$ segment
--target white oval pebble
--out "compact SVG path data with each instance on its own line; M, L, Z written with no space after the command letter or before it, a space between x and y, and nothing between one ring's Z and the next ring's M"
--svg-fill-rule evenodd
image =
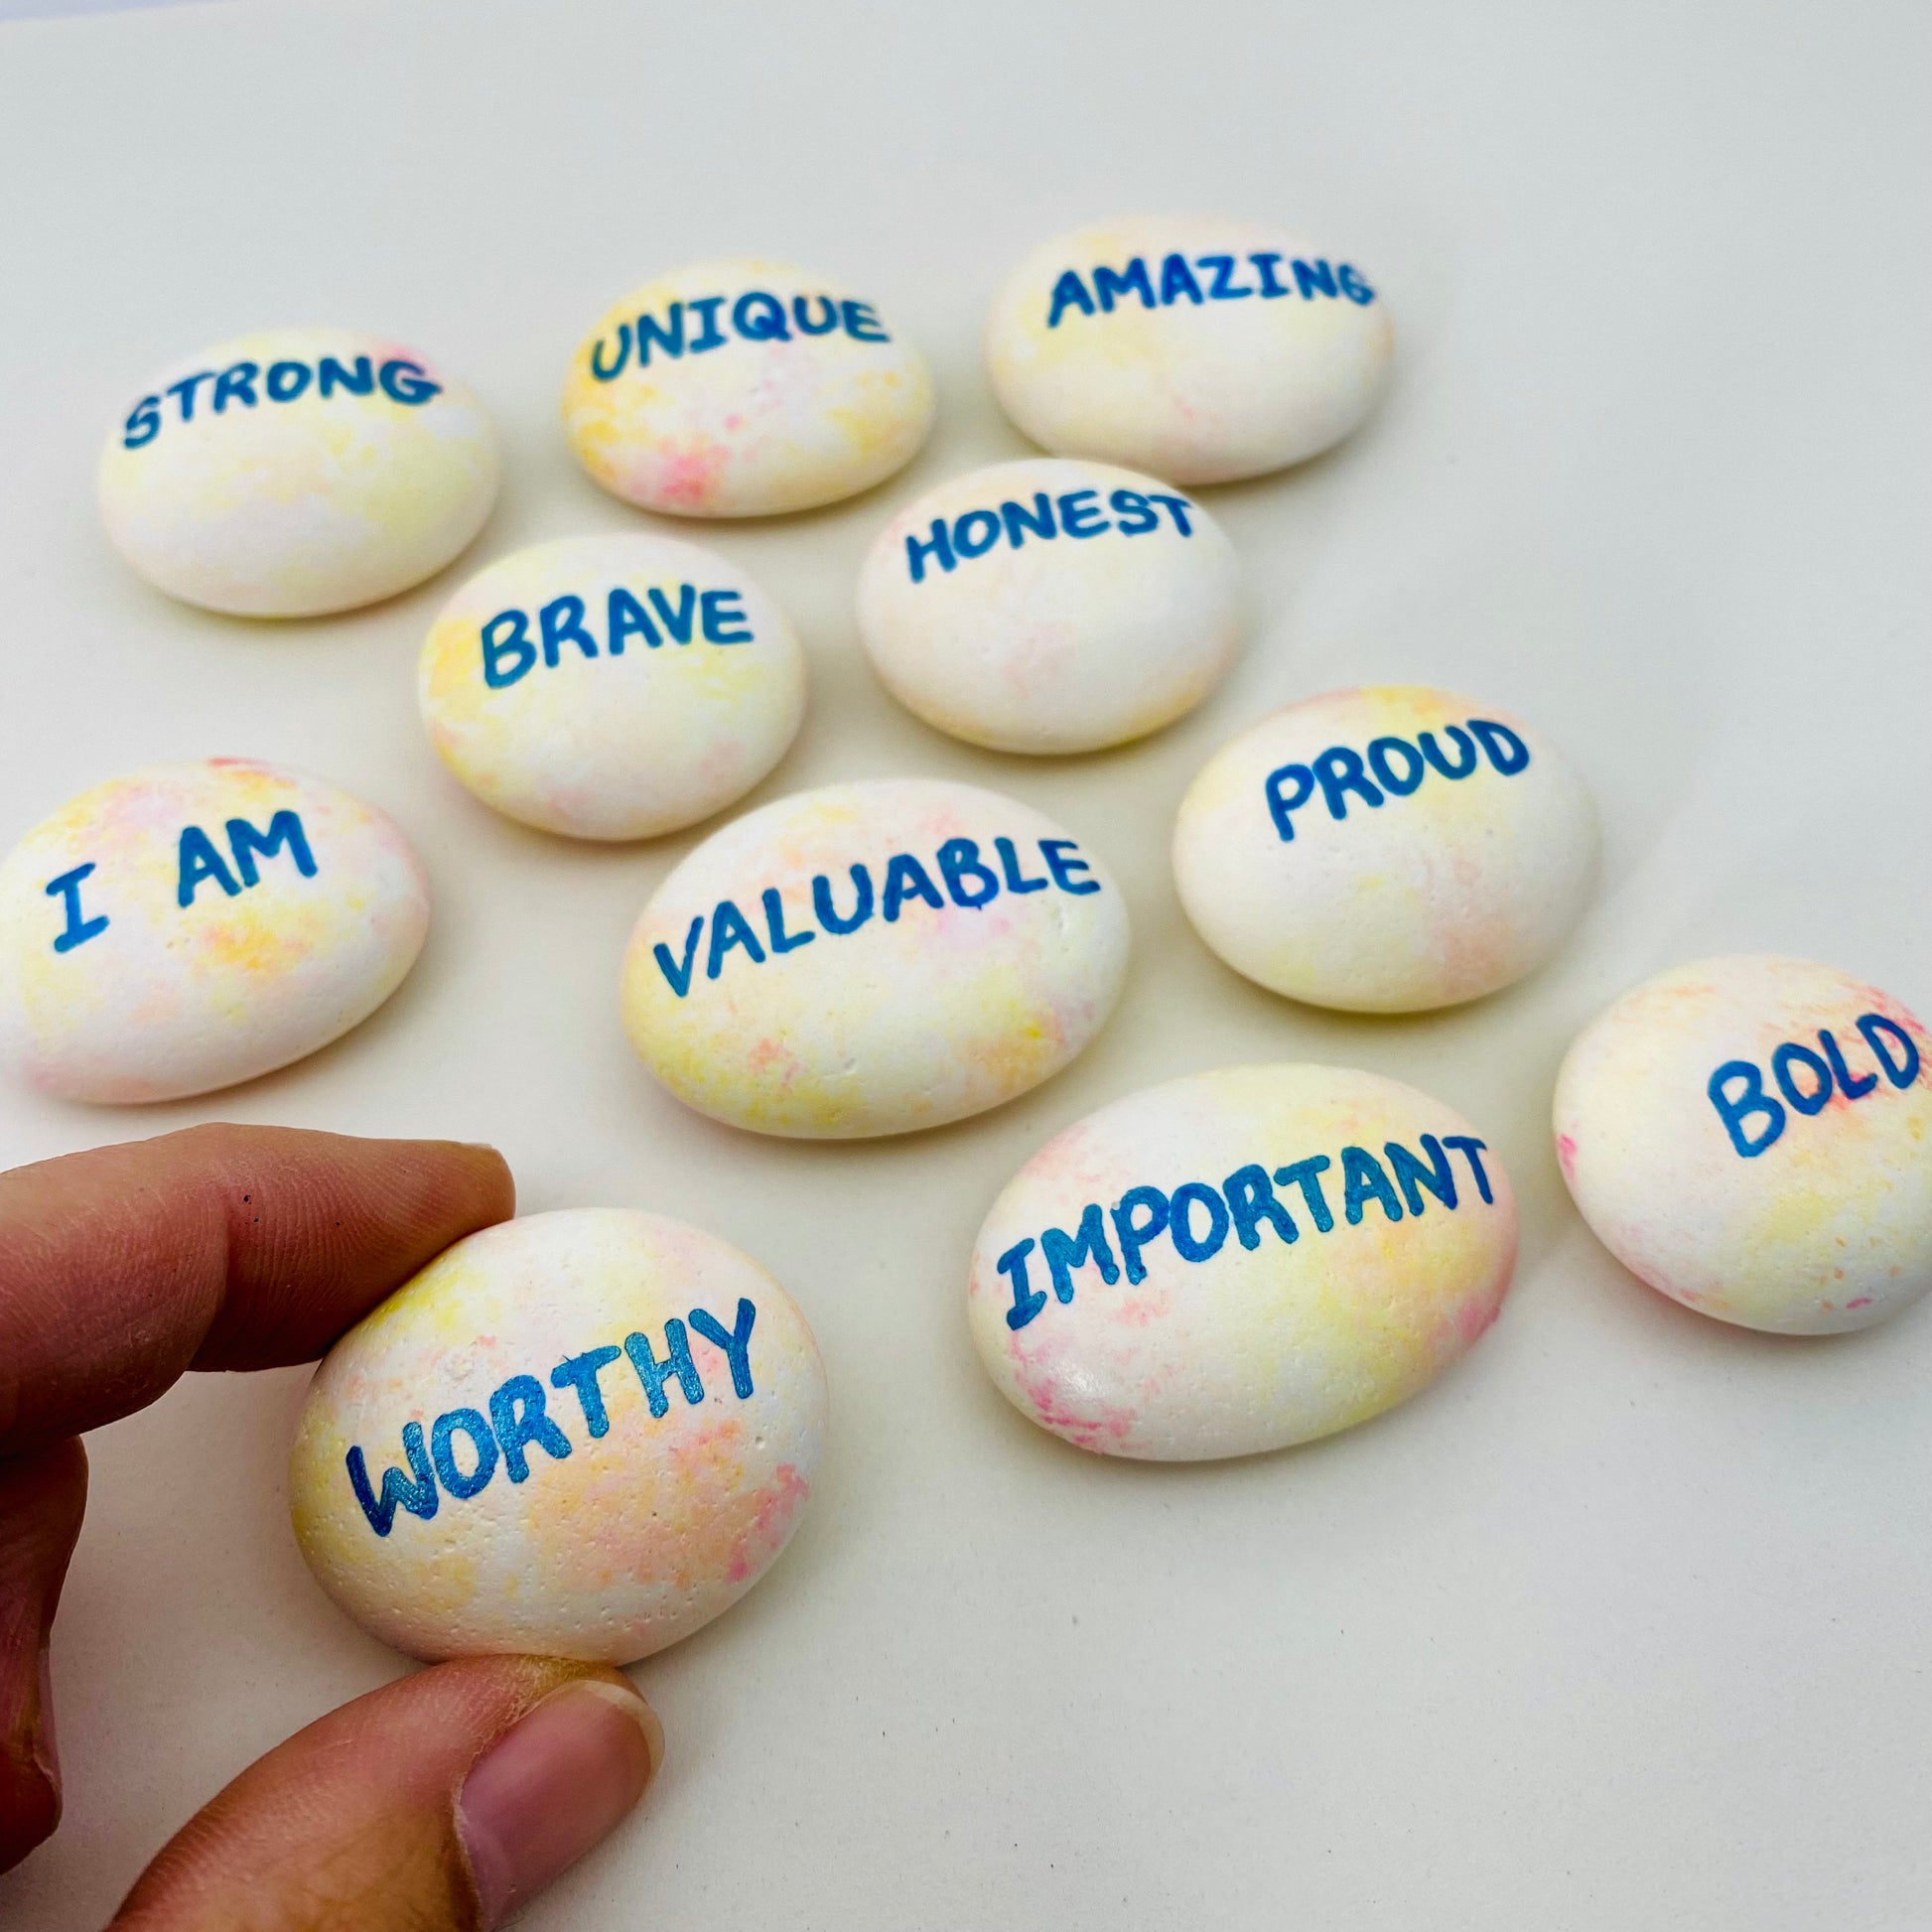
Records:
M294 329L243 336L159 373L108 440L99 469L99 499L109 535L129 564L155 587L192 604L241 617L296 618L354 609L397 594L436 574L471 542L489 512L499 480L494 427L476 396L419 352L383 339L337 330Z
M898 513L876 540L861 573L858 608L860 635L877 672L897 698L929 725L971 743L1010 753L1075 753L1121 744L1159 729L1193 708L1226 675L1239 644L1239 567L1231 542L1199 505L1151 478L1099 464L1038 459L985 468L944 483Z
M630 291L602 318L572 362L564 394L564 421L570 446L596 483L625 500L667 514L738 518L800 510L854 495L903 468L924 442L935 412L931 378L923 357L868 301L808 270L759 258L695 263Z
M647 838L696 822L735 801L766 775L792 742L804 710L804 656L782 613L749 575L712 551L639 532L559 540L516 552L468 581L439 615L419 660L419 703L431 741L452 772L483 801L520 822L576 837L615 840Z
M1245 1065L1176 1079L1110 1104L1068 1129L1034 1156L999 1195L977 1239L968 1288L969 1322L982 1359L999 1390L1031 1420L1083 1449L1132 1457L1173 1461L1239 1455L1309 1441L1362 1422L1419 1392L1479 1337L1496 1315L1511 1277L1517 1241L1516 1206L1499 1161L1453 1111L1415 1089L1371 1073L1312 1064Z
M1288 706L1227 745L1204 766L1181 801L1173 839L1173 871L1182 905L1202 938L1230 966L1274 992L1324 1007L1363 1012L1410 1012L1467 1001L1508 985L1547 959L1579 917L1595 874L1596 818L1587 791L1543 737L1513 715L1449 692L1411 685L1337 691Z
M1129 925L1119 890L1092 852L1029 806L975 787L931 779L854 782L796 794L751 812L713 835L672 872L642 912L625 955L621 1001L628 1037L655 1076L685 1103L735 1126L787 1136L853 1138L937 1126L999 1105L1049 1077L1080 1051L1108 1017L1125 976Z
M29 833L0 868L0 1058L39 1089L69 1099L130 1104L198 1094L252 1078L307 1055L351 1029L387 999L412 966L426 935L430 901L422 868L399 828L383 814L325 781L248 760L215 759L150 767L85 791Z
M1212 218L1141 217L1098 225L1043 243L1020 263L995 299L986 330L986 362L999 402L1024 434L1053 453L1120 463L1184 484L1212 483L1256 476L1313 457L1346 436L1367 414L1384 386L1394 344L1386 307L1358 266L1267 225Z
M1553 1116L1560 1164L1578 1207L1600 1240L1640 1280L1689 1308L1735 1324L1789 1334L1829 1333L1868 1326L1932 1289L1932 1035L1899 1002L1833 966L1768 955L1693 961L1656 976L1620 998L1578 1035L1559 1073Z
M528 1216L471 1235L440 1256L337 1342L318 1370L299 1422L290 1461L290 1500L298 1542L321 1585L348 1615L379 1639L422 1659L521 1651L623 1665L687 1636L745 1594L778 1555L801 1519L821 1449L826 1412L825 1376L811 1331L791 1299L749 1257L711 1234L652 1213L581 1209Z

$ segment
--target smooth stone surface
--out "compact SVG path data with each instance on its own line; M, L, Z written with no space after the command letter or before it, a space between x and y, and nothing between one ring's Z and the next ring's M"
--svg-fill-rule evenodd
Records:
M385 339L333 329L285 329L245 336L175 363L153 378L107 441L97 476L101 510L113 545L143 578L174 597L223 614L293 619L354 609L395 595L433 576L466 548L483 524L498 489L498 448L493 426L478 398L427 355Z
M949 481L898 513L876 540L861 572L858 603L860 637L882 682L917 717L954 737L998 751L1041 754L1078 753L1124 743L1157 730L1194 708L1226 675L1239 646L1240 569L1233 545L1203 508L1156 479L1101 464L1037 459L989 467Z
M1560 1070L1553 1113L1559 1161L1575 1200L1597 1237L1638 1279L1697 1311L1747 1327L1792 1334L1836 1333L1877 1322L1932 1289L1932 1035L1901 1004L1848 973L1807 960L1756 954L1678 965L1623 995L1577 1036Z
M766 775L788 748L803 716L806 666L797 640L779 608L746 572L708 549L638 532L565 539L517 551L469 580L443 609L427 638L419 665L418 700L432 744L453 773L486 804L528 825L577 837L616 840L651 837L699 821L735 801Z
M1311 458L1348 435L1372 408L1386 382L1394 342L1386 306L1359 265L1269 225L1217 218L1146 216L1101 224L1047 241L1028 255L1000 289L986 323L985 359L998 400L1017 427L1051 453L1117 462L1185 484L1215 483L1260 475Z
M937 1126L1001 1104L1056 1073L1094 1036L1110 1012L1124 980L1130 936L1122 895L1093 849L1028 806L976 786L903 778L833 785L778 800L735 820L698 847L660 886L633 930L622 970L621 1015L632 1044L657 1078L685 1103L735 1126L795 1137L854 1138Z
M337 1342L318 1370L301 1415L290 1458L289 1495L297 1539L320 1584L350 1617L380 1639L420 1659L527 1651L623 1665L689 1635L744 1595L776 1558L800 1522L821 1450L828 1396L814 1336L794 1303L755 1261L714 1235L653 1213L604 1208L536 1214L477 1233L446 1251Z
M667 514L707 517L753 516L800 510L854 495L898 471L921 447L934 419L934 392L926 361L866 297L803 268L761 259L731 259L687 266L631 290L602 317L572 361L564 391L564 430L574 452L596 483L626 501Z
M1066 1130L1032 1158L996 1199L975 1243L967 1309L975 1344L998 1389L1028 1418L1084 1449L1143 1459L1191 1460L1247 1454L1309 1441L1362 1422L1418 1393L1463 1353L1494 1320L1511 1278L1517 1243L1517 1209L1500 1162L1451 1109L1409 1086L1366 1072L1313 1064L1238 1065L1171 1081L1112 1103Z
M126 1103L174 1099L245 1081L309 1054L354 1027L391 995L414 961L426 935L431 901L421 864L389 817L323 780L245 759L218 759L151 767L88 789L28 833L0 868L0 1060L40 1090L71 1100Z
M1323 1007L1362 1012L1411 1012L1469 1001L1510 984L1548 959L1578 919L1594 881L1597 846L1595 811L1583 785L1545 738L1514 714L1463 696L1417 686L1382 686L1332 692L1285 707L1221 749L1199 772L1180 803L1173 838L1173 875L1183 906L1202 939L1231 967L1277 993Z

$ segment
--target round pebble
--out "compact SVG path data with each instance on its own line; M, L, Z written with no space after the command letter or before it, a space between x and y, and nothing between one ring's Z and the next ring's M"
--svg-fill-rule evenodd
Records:
M1051 1076L1077 1054L1104 1023L1124 980L1130 933L1121 892L1092 850L1033 809L990 791L948 781L905 779L840 784L787 797L736 819L697 848L661 885L634 928L623 967L621 1010L630 1040L658 1080L687 1105L735 1126L795 1137L857 1138L937 1126L1001 1104Z
M99 500L110 539L140 576L177 599L219 612L249 617L298 618L355 609L398 594L434 575L468 546L489 513L499 481L496 435L479 399L428 357L380 338L337 330L301 329L248 335L177 363L154 377L108 440L99 469Z
M898 700L929 725L971 743L1006 752L1064 755L1118 745L1156 731L1195 707L1225 676L1239 645L1239 567L1231 542L1198 504L1154 479L1100 464L1040 459L993 466L950 481L898 513L877 539L862 570L858 605L860 636L878 674Z
M577 837L610 840L647 838L696 822L740 798L772 768L797 733L805 698L804 656L780 610L747 573L706 549L645 533L557 540L515 553L470 579L446 606L428 636L419 666L419 703L431 741L452 772L483 801L521 823Z
M242 1082L307 1055L349 1030L385 1001L409 971L426 937L430 903L423 868L391 819L326 781L247 760L215 759L150 767L89 789L32 830L0 867L0 1059L39 1090L73 1100L125 1103L173 1099Z
M1558 1156L1571 1192L1589 1227L1624 1266L1654 1289L1699 1312L1743 1326L1789 1334L1830 1333L1869 1326L1932 1289L1932 1035L1899 1002L1841 970L1801 959L1739 955L1674 967L1625 994L1580 1034L1561 1067L1553 1112Z
M1029 1419L1084 1449L1143 1459L1193 1460L1275 1449L1349 1428L1417 1394L1473 1344L1497 1314L1514 1267L1518 1221L1509 1183L1495 1155L1452 1110L1415 1089L1372 1073L1309 1064L1239 1066L1173 1080L1113 1103L1067 1129L1031 1159L998 1197L978 1236L967 1292L972 1336L995 1385Z
M821 1450L826 1413L825 1375L811 1331L791 1299L749 1257L711 1234L652 1213L602 1209L536 1214L474 1234L445 1252L336 1343L318 1370L298 1422L288 1483L297 1541L322 1587L351 1618L382 1641L422 1659L522 1651L623 1665L687 1636L729 1607L766 1572L800 1522Z
M754 516L800 510L852 496L900 470L923 444L935 413L932 383L924 358L869 300L808 270L763 259L739 259L693 264L632 290L602 318L571 363L564 396L565 430L572 449L597 483L627 501L662 513L709 517Z
M986 329L986 361L999 403L1023 433L1052 453L1121 463L1187 485L1258 476L1312 457L1349 434L1369 412L1385 384L1394 343L1386 306L1359 265L1267 225L1212 218L1141 217L1094 226L1044 243L1024 260L997 294Z
M1199 772L1180 804L1173 841L1173 872L1182 905L1202 938L1229 966L1277 993L1323 1007L1362 1012L1411 1012L1465 1002L1508 985L1549 958L1575 923L1594 882L1595 812L1583 785L1542 736L1514 715L1452 693L1410 685L1338 691L1288 706L1224 747Z

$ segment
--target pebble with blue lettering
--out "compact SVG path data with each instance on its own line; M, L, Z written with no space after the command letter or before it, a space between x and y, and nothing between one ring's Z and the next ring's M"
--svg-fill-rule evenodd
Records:
M1795 1335L1867 1327L1932 1290L1932 1035L1897 999L1838 968L1798 958L1747 954L1673 967L1622 996L1579 1035L1559 1071L1553 1116L1559 1162L1577 1205L1600 1240L1642 1282L1699 1312L1739 1325Z
M1219 218L1142 217L1101 224L1040 245L1014 271L995 298L984 335L987 369L1002 407L1023 432L1051 453L1119 463L1182 484L1207 484L1261 475L1315 456L1351 433L1372 408L1386 382L1394 345L1386 302L1359 263L1267 225Z
M1202 768L1180 803L1173 839L1173 875L1184 909L1205 942L1233 968L1275 992L1320 1006L1359 1012L1412 1012L1472 1000L1509 984L1549 958L1579 917L1593 881L1596 849L1595 809L1578 778L1545 738L1515 715L1452 693L1412 685L1337 691L1288 706L1231 742Z
M98 498L110 539L141 577L175 598L221 613L258 618L299 618L355 609L395 595L433 576L469 545L490 511L499 479L495 430L477 397L428 356L391 341L338 330L288 329L241 337L158 373L108 438L98 472Z
M1036 459L985 468L942 484L897 514L875 542L861 573L858 606L861 640L887 688L926 723L968 742L1007 752L1065 755L1121 744L1162 728L1197 705L1225 675L1239 647L1240 572L1233 546L1201 505L1160 481L1098 463Z

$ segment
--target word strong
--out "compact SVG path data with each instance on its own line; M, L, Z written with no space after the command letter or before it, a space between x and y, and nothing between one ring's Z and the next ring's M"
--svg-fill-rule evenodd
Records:
M575 1446L558 1417L550 1413L544 1384L528 1373L509 1376L487 1398L487 1411L468 1406L438 1414L426 1435L422 1421L406 1422L400 1432L406 1468L384 1467L379 1486L372 1484L362 1447L350 1446L344 1461L351 1488L372 1533L381 1539L390 1536L398 1508L426 1521L436 1516L444 1496L463 1503L483 1492L500 1470L511 1484L522 1484L532 1476L532 1449L555 1461L569 1458ZM647 1334L637 1331L561 1360L548 1372L549 1387L571 1397L586 1440L601 1440L613 1430L602 1377L623 1359L641 1387L649 1420L660 1421L670 1414L673 1391L690 1407L704 1403L709 1395L688 1338L693 1331L723 1353L732 1396L743 1403L756 1393L749 1350L758 1311L753 1302L741 1297L731 1329L702 1308L666 1321L661 1356Z

